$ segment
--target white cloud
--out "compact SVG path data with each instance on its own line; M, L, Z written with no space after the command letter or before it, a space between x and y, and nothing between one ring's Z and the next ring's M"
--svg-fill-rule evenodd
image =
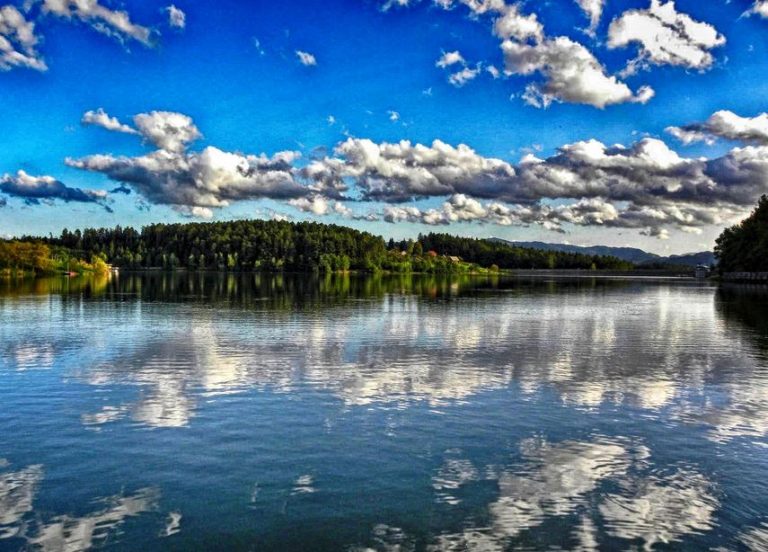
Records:
M297 155L293 152L281 152L272 157L228 153L210 145L200 152L177 152L158 150L144 156L132 157L105 155L94 155L79 159L67 159L66 163L73 167L104 174L113 180L127 185L135 189L151 203L159 204L214 208L227 206L233 201L268 197L278 199L286 199L306 195L309 190L295 181L294 174L290 164Z
M379 216L375 213L371 213L364 215L357 214L349 207L340 201L332 201L320 195L313 195L308 197L304 197L288 200L289 204L300 211L313 214L317 216L324 216L334 214L347 219L374 221L379 220Z
M86 23L99 32L122 40L129 38L136 40L147 46L153 45L153 31L146 27L133 23L126 11L111 10L99 4L99 0L43 0L43 12L70 19L76 18Z
M451 74L448 79L451 85L458 87L461 87L478 76L480 72L480 66L474 67L476 68L465 67L461 70Z
M576 0L576 2L590 20L590 25L586 31L590 36L594 36L596 30L600 22L604 7L605 0Z
M329 205L327 200L321 196L314 196L310 198L304 197L289 200L288 203L299 210L305 212L309 212L318 215L326 215L329 210Z
M147 140L159 148L171 152L180 152L185 150L188 144L202 137L202 135L190 117L181 113L162 111L154 111L149 113L135 115L134 121L139 133Z
M101 108L86 112L81 119L81 124L98 126L113 131L141 136L148 142L163 150L171 152L183 152L189 144L201 138L202 134L189 116L177 112L155 111L136 115L133 119L135 128L121 122L115 117L111 116Z
M47 70L47 65L36 49L38 42L38 38L35 33L35 26L33 22L27 21L25 17L18 9L11 5L0 7L0 70L9 70L15 67L25 67L41 71Z
M754 3L750 13L756 14L764 18L768 18L768 0L754 0Z
M661 240L666 240L670 239L669 232L666 228L652 227L648 229L640 231L640 234L645 236L654 237Z
M638 229L641 235L656 237L663 240L669 238L669 230L660 225L675 225L683 231L700 231L697 227L679 226L686 223L697 224L694 216L675 207L659 208L637 207L617 208L614 204L599 198L587 198L572 203L555 206L544 204L523 205L519 204L511 205L498 202L483 203L459 193L450 197L441 207L424 210L414 206L386 205L382 213L383 220L390 223L407 222L436 226L463 223L492 224L502 226L523 226L538 225L547 230L563 233L565 224L580 226Z
M22 198L28 205L36 205L42 202L50 202L57 199L65 202L96 203L110 210L105 201L108 195L106 192L98 190L89 190L70 187L51 176L32 176L20 169L15 175L5 174L0 180L0 192L12 197Z
M159 149L148 154L136 157L105 155L93 155L78 159L67 159L66 163L73 167L104 174L114 181L127 185L136 190L151 203L175 206L182 213L205 217L208 211L193 209L197 207L210 209L229 205L233 201L261 198L287 199L302 197L312 192L332 193L318 184L312 189L298 182L294 162L301 155L297 152L283 151L272 156L232 153L210 146L199 152L187 152L186 147L202 135L190 117L179 113L157 111L133 117L139 134Z
M500 39L505 64L504 69L506 74L527 76L540 74L545 82L528 84L522 98L530 105L541 108L547 107L554 102L564 102L590 105L602 109L609 105L625 103L647 103L655 94L650 87L644 86L633 92L628 85L608 73L595 56L583 45L565 36L548 37L536 14L523 14L518 4L508 5L502 0L461 0L475 15L492 14L496 16L493 26L493 33ZM438 2L440 6L448 9L453 8L454 2ZM471 78L475 77L468 72L465 76ZM458 79L457 82L465 82L469 79Z
M494 34L503 40L513 40L524 42L531 40L538 42L544 41L545 37L543 25L538 20L537 15L533 13L525 15L520 12L517 4L509 6L503 4L492 10L500 13L500 17L495 20L494 27Z
M100 109L87 111L82 117L81 122L84 125L91 125L103 127L108 130L130 134L140 134L137 130L130 126L122 123L115 117L113 117L108 114L101 108Z
M186 150L201 134L189 116L168 112L154 112L134 117L136 131L101 110L88 113L87 122L122 132L137 133L159 149L138 157L96 155L66 161L71 166L100 173L133 189L150 203L213 209L239 200L266 198L290 201L294 207L320 216L334 212L353 218L404 220L426 224L470 223L507 225L539 225L559 232L570 226L596 226L629 228L664 239L671 229L695 233L708 226L726 224L743 215L768 188L768 141L751 120L735 118L710 118L705 131L755 143L734 149L713 159L683 157L659 139L644 138L629 146L607 145L593 139L564 145L548 158L539 158L530 152L516 165L500 159L482 156L465 144L454 146L436 139L430 146L406 141L377 143L365 138L350 138L338 144L332 154L300 164L298 152L283 151L271 157L227 152L210 145L197 153ZM346 211L343 201L378 201L395 204L432 197L448 198L442 206L424 210L414 206L390 206L380 213L361 216ZM687 132L704 131L689 125Z
M185 12L178 8L174 5L169 5L166 9L168 13L169 21L169 26L180 29L184 29L186 25L186 16Z
M474 68L468 66L462 54L458 51L445 52L436 63L436 66L445 69L460 65L462 68L455 71L449 75L448 82L456 87L461 87L468 82L476 78L481 73L481 64L477 64ZM499 72L493 68L497 73Z
M335 147L338 158L323 161L322 166L336 177L353 177L366 198L396 201L419 197L449 195L453 193L479 193L486 186L497 188L496 180L514 177L514 169L504 161L484 158L465 145L454 147L436 139L430 147L405 141L393 144L387 143L377 144L367 139L350 138Z
M506 73L512 75L529 75L540 72L545 78L544 83L533 83L528 86L523 97L527 103L536 107L547 107L554 102L566 102L590 105L602 109L609 105L625 103L645 103L653 97L654 93L650 87L645 86L634 92L616 77L607 75L604 68L588 49L567 37L558 37L535 44L506 40L501 44L504 55Z
M175 205L174 204L173 209L185 217L192 218L197 218L207 220L213 219L214 213L210 208L197 206Z
M452 52L445 52L439 59L436 63L436 67L445 68L455 64L464 64L465 60L459 51L454 51Z
M527 207L519 206L512 207L495 202L484 204L463 194L454 194L438 209L422 210L414 206L400 206L388 205L384 207L382 217L385 222L396 223L404 221L429 225L447 225L459 222L475 222L483 224L493 224L504 226L519 225L545 222L534 214L535 210Z
M390 121L395 122L399 121L400 117L400 115L397 111L391 110L390 109L387 113Z
M649 64L658 65L671 65L694 69L707 70L715 60L709 51L726 43L726 39L712 25L694 20L689 15L677 12L674 1L651 0L650 8L646 9L628 10L611 23L608 33L608 48L624 47L637 42L640 46L639 57L629 63L626 72L630 74L636 71L638 67Z
M752 118L742 117L728 110L722 110L713 114L704 123L695 123L679 127L669 127L665 130L686 144L703 141L711 144L718 138L762 145L768 145L768 113L763 113Z
M316 66L317 62L316 58L313 54L300 50L296 50L296 55L298 58L300 63L305 66Z
M394 7L406 7L410 5L412 0L387 0L381 7L382 11L387 11Z
M500 224L545 224L559 230L563 224L612 226L642 229L673 227L688 231L704 226L727 223L745 212L768 187L768 147L735 148L723 157L711 159L681 157L660 140L646 138L629 147L605 145L595 139L562 146L556 154L547 159L539 159L529 154L516 166L502 160L482 157L466 145L452 146L437 140L430 146L406 142L377 144L367 139L350 138L337 146L334 157L313 162L305 176L315 178L331 189L334 182L347 182L362 199L395 203L422 198L463 195L468 198L489 199L512 211L505 211L498 207L475 220ZM469 219L460 213L453 217L447 208L421 211L414 207L399 207L387 213L389 219L441 224ZM573 199L576 203L552 207L547 205L546 200ZM656 229L656 237L665 236Z

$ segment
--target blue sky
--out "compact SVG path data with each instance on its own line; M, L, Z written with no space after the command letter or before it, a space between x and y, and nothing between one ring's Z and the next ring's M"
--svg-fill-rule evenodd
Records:
M768 184L768 127L761 118L767 95L768 5L750 0L713 1L597 0L600 21L590 34L588 15L575 0L512 3L499 0L264 2L176 0L173 11L185 18L172 24L167 2L41 0L5 6L0 32L14 47L3 51L0 168L0 235L57 233L64 227L131 225L182 220L285 217L339 223L398 238L431 231L585 244L632 245L663 253L708 249L722 228L745 215ZM181 133L186 127L199 129L202 138L186 140L169 155L161 133ZM538 30L528 35L493 30L496 20L532 23ZM583 53L598 70L600 80L571 80ZM83 123L85 113L100 110L126 127L120 133L103 128L103 119ZM218 154L236 155L248 170L221 167ZM247 157L295 151L276 165ZM333 186L306 171L312 165L332 174ZM18 38L18 14L37 41ZM455 51L464 60L439 68L441 56ZM463 69L471 77L461 85L449 79ZM656 23L673 41L653 35ZM654 89L652 98L641 97L642 86ZM538 65L528 74L523 65L533 59ZM627 15L623 46L619 24ZM144 128L133 117L148 113ZM213 160L198 154L212 147ZM18 52L35 61L18 63ZM409 146L386 150L405 139ZM737 119L711 116L729 112ZM679 126L686 134L664 131Z

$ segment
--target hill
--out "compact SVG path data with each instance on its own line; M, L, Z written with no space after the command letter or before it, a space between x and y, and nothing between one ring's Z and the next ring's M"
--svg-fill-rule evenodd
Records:
M567 244L559 244L535 241L521 242L510 241L498 238L492 238L487 241L502 243L514 246L549 251L556 251L589 255L610 256L639 265L649 264L662 265L693 266L700 264L710 265L715 263L715 257L713 252L702 252L680 255L675 255L666 257L647 252L641 249L628 247L594 246L579 246Z

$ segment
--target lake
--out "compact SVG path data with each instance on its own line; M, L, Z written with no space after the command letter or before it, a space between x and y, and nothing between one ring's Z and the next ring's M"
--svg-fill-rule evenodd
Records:
M768 293L761 287L718 286L683 280L389 277L187 274L180 273L0 283L0 550L319 550L640 550L766 550L768 546Z

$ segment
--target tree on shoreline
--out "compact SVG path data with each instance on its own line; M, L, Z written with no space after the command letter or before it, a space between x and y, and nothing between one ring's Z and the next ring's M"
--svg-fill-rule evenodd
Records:
M730 272L768 272L768 196L763 195L751 215L738 224L724 230L716 241L715 254L718 260L718 268L721 273Z
M504 269L602 269L625 270L633 268L633 264L611 257L530 249L479 239L437 234L420 235L418 239L386 242L382 237L343 226L310 222L239 220L223 222L162 224L152 224L139 230L123 227L63 231L60 236L44 238L30 237L25 241L40 243L79 259L101 259L117 267L132 269L248 271L331 272L345 271L454 273Z

